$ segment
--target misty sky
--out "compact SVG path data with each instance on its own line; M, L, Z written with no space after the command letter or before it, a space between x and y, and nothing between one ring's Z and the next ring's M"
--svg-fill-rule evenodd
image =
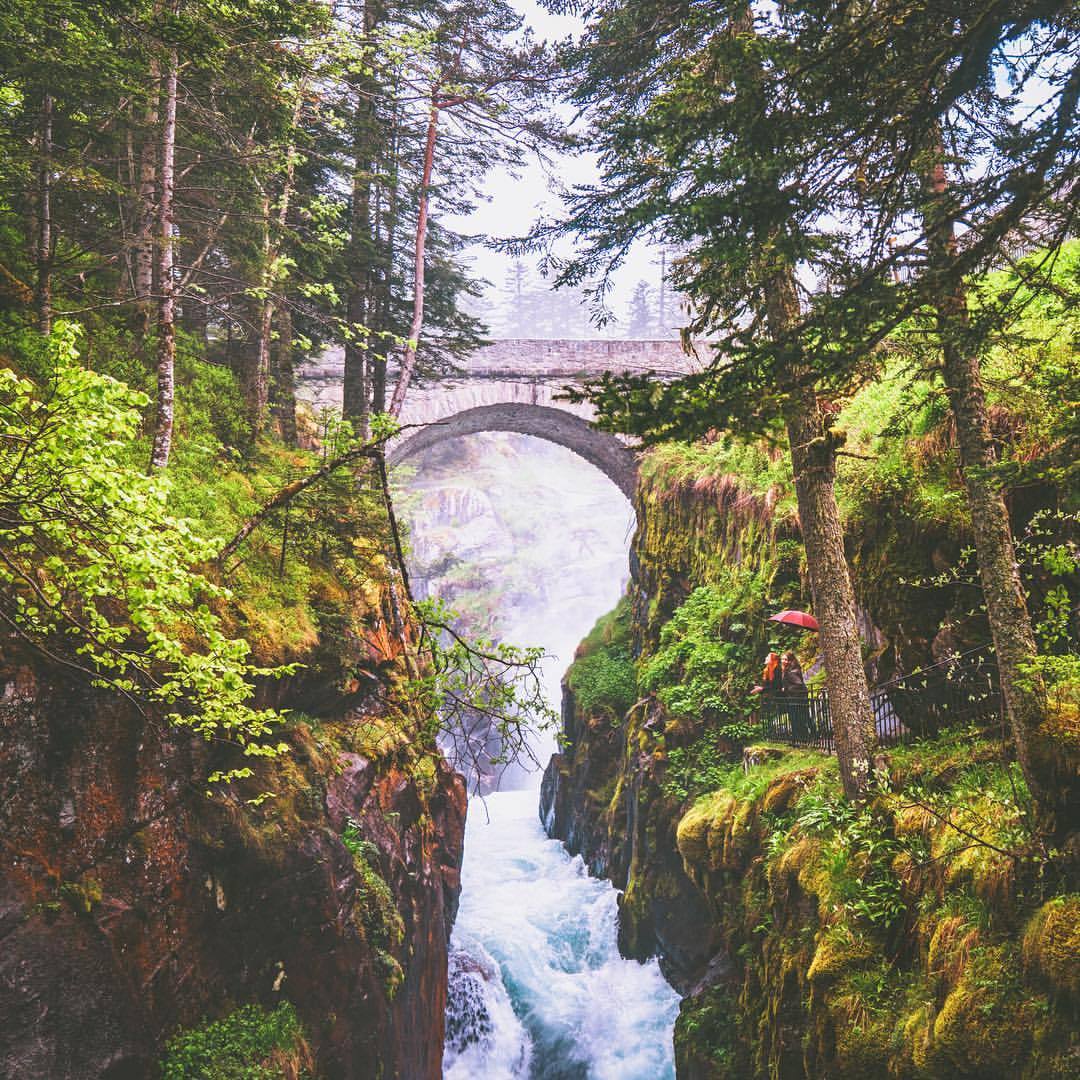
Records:
M505 169L493 170L483 186L489 201L481 203L471 215L448 217L446 222L466 234L506 237L520 234L542 213L554 214L559 208L559 198L551 191L549 177L536 161L518 176L512 176ZM615 326L598 332L598 336L621 336L631 293L636 282L643 279L655 287L659 280L659 268L651 264L657 253L639 244L631 253L615 279L615 291L608 303L620 320ZM512 0L513 6L525 16L537 39L554 41L579 33L583 23L574 17L552 15L534 0ZM475 243L467 251L467 256L476 273L490 282L496 292L502 287L512 260L507 256ZM554 163L557 179L565 184L595 181L598 175L593 160L588 155L560 155ZM568 120L572 114L568 108L566 112Z

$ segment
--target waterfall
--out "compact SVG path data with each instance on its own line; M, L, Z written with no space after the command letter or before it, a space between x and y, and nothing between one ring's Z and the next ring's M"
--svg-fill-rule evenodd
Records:
M451 944L444 1080L666 1080L674 1077L672 1031L679 1001L653 961L642 965L618 955L616 892L607 881L590 878L580 858L570 858L560 841L548 839L538 815L539 773L509 775L517 790L503 790L471 801L466 836L461 905ZM625 499L604 476L567 450L523 436L485 435L454 440L421 459L409 484L409 504L416 577L431 591L470 611L482 610L500 638L519 645L542 644L551 655L544 669L547 697L557 706L560 681L578 643L599 616L614 606L626 583L632 513ZM532 749L543 765L556 747L554 732L535 738Z

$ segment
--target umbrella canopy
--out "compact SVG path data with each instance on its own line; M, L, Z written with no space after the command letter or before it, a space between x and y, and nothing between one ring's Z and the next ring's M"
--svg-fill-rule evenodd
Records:
M796 610L784 610L769 617L769 621L773 621L812 630L819 630L819 623L811 614Z

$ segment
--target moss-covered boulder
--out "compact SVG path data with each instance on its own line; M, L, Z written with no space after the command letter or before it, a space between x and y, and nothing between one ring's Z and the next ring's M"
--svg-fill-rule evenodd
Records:
M1024 962L1056 992L1080 997L1080 894L1074 893L1052 899L1039 908L1028 924L1023 939Z

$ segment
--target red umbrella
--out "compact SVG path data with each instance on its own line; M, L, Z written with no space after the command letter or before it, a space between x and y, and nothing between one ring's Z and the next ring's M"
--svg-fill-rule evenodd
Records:
M769 621L773 621L790 625L796 626L815 631L819 629L819 625L817 621L811 614L796 610L785 610L769 617Z

